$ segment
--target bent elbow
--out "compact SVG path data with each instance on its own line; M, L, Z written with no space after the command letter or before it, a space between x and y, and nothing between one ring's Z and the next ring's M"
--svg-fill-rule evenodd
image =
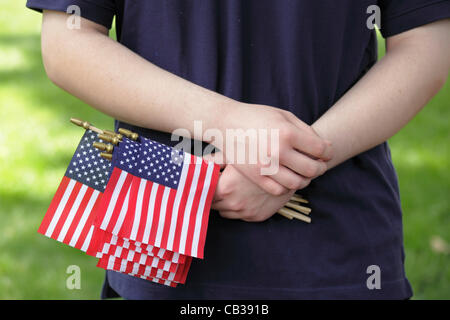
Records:
M448 77L448 73L446 72L439 72L433 79L431 85L431 95L432 97L438 93L445 85L447 81Z
M437 85L438 91L444 87L448 79L448 72L442 72L441 76L437 79Z
M58 42L54 40L52 35L43 33L42 36L41 44L42 60L45 71L48 77L55 85L60 86L60 82L61 78L60 76L61 72L60 67L62 63L58 60L62 59L59 51L61 47L57 45Z

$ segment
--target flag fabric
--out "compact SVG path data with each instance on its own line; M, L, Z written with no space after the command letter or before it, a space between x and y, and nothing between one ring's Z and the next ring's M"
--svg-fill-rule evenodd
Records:
M93 213L95 208L100 204L102 192L103 193L107 184L112 167L110 162L102 158L92 147L93 142L98 142L99 140L94 132L87 130L83 136L68 167L64 176L39 227L38 232L48 237L68 245L86 252L91 244L94 233L94 228L93 224L94 217Z
M95 243L91 245L86 253L93 256L97 256L100 254L112 254L120 249L120 257L123 258L130 257L130 255L134 255L134 260L139 254L153 256L165 260L171 261L174 263L184 263L186 256L159 248L142 244L113 235L103 230L97 228L95 229L96 235Z
M105 269L110 270L117 271L130 274L131 273L138 276L142 276L155 278L172 281L178 283L185 283L192 258L189 258L186 262L186 264L181 264L173 271L168 271L140 264L117 258L113 256L108 256L106 255L99 259L97 266Z
M133 174L138 164L139 159L140 145L139 143L124 137L122 142L114 147L112 163L113 169L110 179L105 189L104 194L96 211L95 225L101 229L111 233L117 235L125 217L126 209L128 205L130 194L130 190L131 182L133 178Z
M151 140L141 137L141 146L139 156L132 166L134 176L127 185L119 183L119 179L113 180L114 188L110 188L117 194L121 196L124 200L118 203L114 209L118 214L104 214L100 228L118 236L178 253L198 258L203 258L203 252L206 235L210 206L219 175L219 166L212 162L208 162L199 157L175 149ZM129 163L134 160L129 158L136 153L120 152L115 153L117 163ZM120 196L110 197L120 199Z
M88 250L87 254L92 255L98 258L101 258L105 256L112 256L118 259L126 260L127 261L140 264L151 267L161 269L161 270L174 272L181 263L170 261L172 260L166 260L157 256L150 255L146 253L134 251L116 244L115 245L103 240L99 242L100 248L91 250Z

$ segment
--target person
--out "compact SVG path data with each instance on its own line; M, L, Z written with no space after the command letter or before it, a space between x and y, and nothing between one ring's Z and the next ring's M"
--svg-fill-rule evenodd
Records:
M275 174L263 175L258 171L265 164L232 164L226 150L233 142L224 142L223 155L228 162L219 179L209 223L204 260L194 259L185 285L170 288L115 272L107 271L102 297L120 296L129 299L404 299L412 297L412 289L405 275L401 204L397 179L386 140L407 124L440 89L446 81L450 65L450 2L433 0L325 1L291 0L195 0L135 1L107 0L27 0L27 7L43 12L42 37L42 56L47 75L55 84L100 111L117 119L116 126L127 128L166 144L174 145L170 132L183 127L193 140L215 143L194 130L194 121L201 121L203 130L216 129L223 133L228 129L266 129L279 131L278 168ZM310 225L274 214L296 191L310 200L313 221ZM386 56L377 63L377 38L372 21L377 21L387 46ZM67 14L74 6L79 9L81 27L72 27L76 17ZM117 41L107 37L115 16ZM250 139L235 144L248 149Z

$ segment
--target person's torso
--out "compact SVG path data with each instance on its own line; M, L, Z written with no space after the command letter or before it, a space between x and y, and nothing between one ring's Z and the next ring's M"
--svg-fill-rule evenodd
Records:
M117 18L118 40L133 51L160 67L197 84L242 102L264 104L289 110L310 125L330 108L377 61L376 34L366 26L368 6L375 2L367 0L323 0L319 1L285 0L274 1L266 0L203 0L199 1L177 0L136 0L132 1L116 1L119 11ZM175 289L166 289L118 274L111 281L136 281L134 294L154 292L154 297L215 298L227 298L231 297L254 298L370 297L374 296L407 298L411 293L404 276L401 213L397 181L387 144L382 144L349 160L316 179L305 189L298 192L308 198L311 204L312 224L289 220L277 215L262 223L251 223L220 218L217 212L211 212L205 251L205 259L193 262L186 285ZM377 292L366 288L367 268L375 264L381 268L383 290ZM117 123L115 125L132 129L146 136L170 145L177 143L170 140L170 134Z

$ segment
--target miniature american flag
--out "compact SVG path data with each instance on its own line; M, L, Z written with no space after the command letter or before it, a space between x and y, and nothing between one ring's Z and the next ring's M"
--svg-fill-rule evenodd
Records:
M61 182L40 226L38 232L46 236L86 252L90 245L94 230L93 222L94 218L93 212L95 207L99 204L101 197L109 178L112 167L110 162L102 158L92 147L93 142L98 141L97 135L91 131L86 131L81 140Z
M148 139L141 137L140 150L138 155L137 143L126 142L115 148L113 155L113 163L115 167L105 192L105 196L99 208L96 223L100 228L117 236L189 256L203 258L203 252L209 215L210 206L219 175L220 168L217 164Z

